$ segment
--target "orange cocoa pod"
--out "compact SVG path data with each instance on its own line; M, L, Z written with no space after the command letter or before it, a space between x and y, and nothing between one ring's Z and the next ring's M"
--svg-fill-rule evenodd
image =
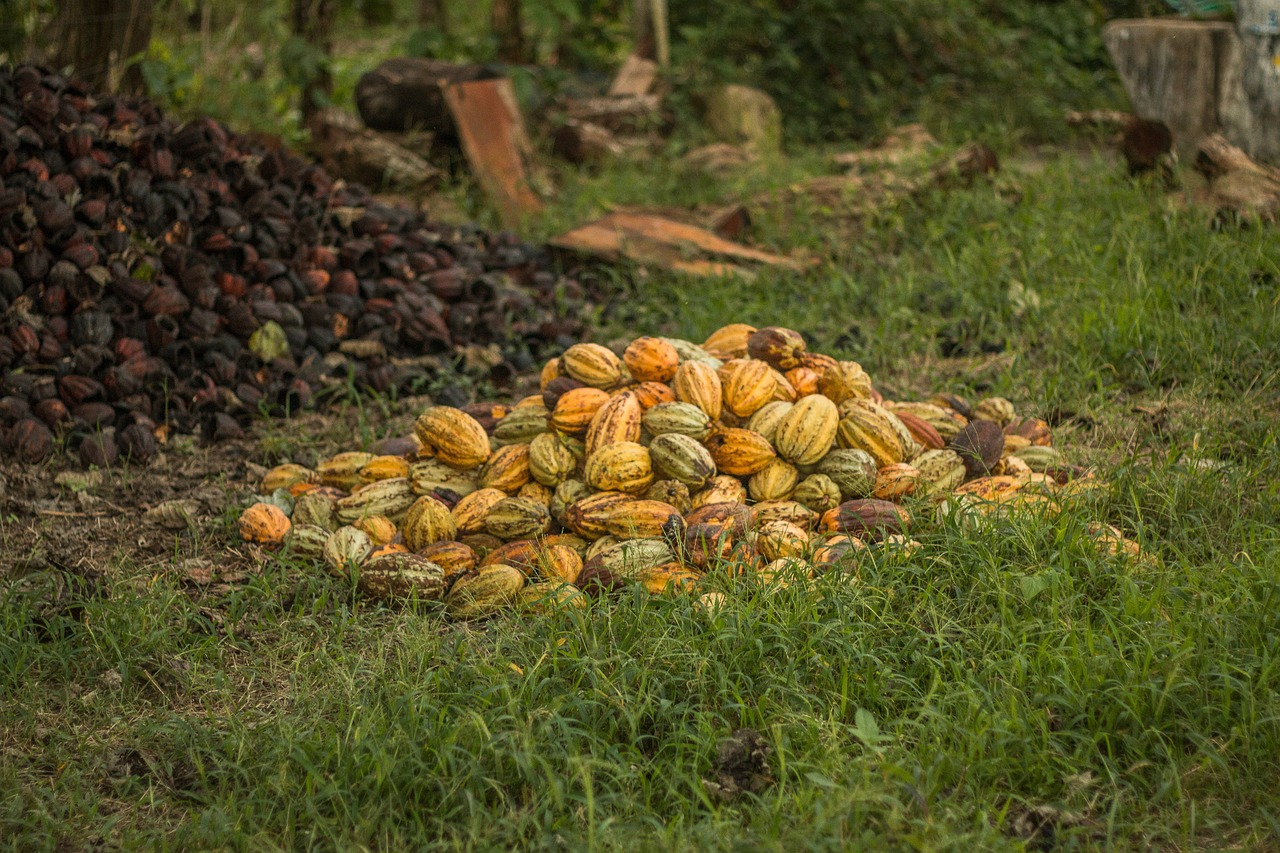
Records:
M645 336L632 341L623 354L623 360L632 377L638 382L650 382L667 383L674 375L679 363L679 356L674 346L658 338Z
M551 425L559 432L569 435L584 435L596 413L611 398L607 392L593 387L584 387L568 391L559 398L550 416Z

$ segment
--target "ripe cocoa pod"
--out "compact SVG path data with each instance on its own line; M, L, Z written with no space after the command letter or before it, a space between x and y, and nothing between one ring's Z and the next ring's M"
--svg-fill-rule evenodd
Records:
M734 476L748 476L762 470L776 455L774 449L764 437L747 429L729 428L716 433L709 437L705 443L718 470Z
M821 537L814 544L811 562L816 574L822 574L843 563L848 563L850 556L866 550L866 546L861 539L845 534L832 534Z
M312 557L320 557L329 538L330 532L323 528L314 525L292 524L291 528L284 541L290 552L301 556Z
M796 465L811 465L816 463L828 453L835 442L840 421L837 406L827 397L820 395L810 395L799 400L785 413L778 423L774 439L779 455L784 459Z
M1060 467L1065 463L1064 457L1060 451L1050 446L1041 446L1033 445L1019 451L1016 456L1026 464L1032 472L1041 473Z
M722 524L708 523L687 525L685 533L683 548L684 559L691 564L700 568L706 569L731 556L735 542L734 534Z
M350 491L362 485L359 472L373 458L373 454L361 452L343 452L320 462L316 467L317 481L322 485Z
M756 547L767 560L776 560L786 558L799 558L803 556L808 547L809 535L804 529L786 520L776 519L758 525L754 542Z
M393 601L413 600L424 601L437 601L444 597L446 588L445 569L422 556L409 553L392 553L369 558L359 569L357 587L361 593L378 600Z
M506 498L492 507L485 519L485 531L507 541L528 538L542 535L548 530L550 523L550 513L548 507L525 498Z
M705 351L716 358L723 360L745 357L748 353L748 342L750 335L756 332L756 328L746 324L731 324L722 327L713 332L700 347Z
M670 505L675 508L682 516L692 509L691 494L689 487L675 479L656 480L644 494L644 499L662 502ZM650 450L652 459L653 452L651 446Z
M409 474L409 463L403 456L382 455L373 457L359 472L359 477L362 483L371 483L382 480L398 478L407 478Z
M460 541L441 541L425 547L418 553L423 557L440 566L445 572L446 578L474 569L478 562L476 554L472 548Z
M530 446L526 444L512 444L501 447L493 453L478 471L477 482L481 489L498 489L509 495L515 494L530 478Z
M902 533L909 523L910 517L902 507L886 501L871 499L855 499L841 504L823 515L820 526L823 531L847 533L868 541L878 541L886 535Z
M1051 429L1046 421L1036 418L1015 418L1003 427L1006 436L1018 436L1028 441L1031 445L1042 446L1048 446L1052 444L1052 434Z
M774 559L754 573L752 578L757 584L772 589L784 589L794 584L806 582L814 576L814 568L808 560L793 556L787 556L780 558Z
M627 391L615 395L598 408L593 417L587 431L585 445L588 458L604 447L620 443L639 443L641 431L641 420L643 412L637 397L634 393Z
M423 461L411 463L409 477L413 491L419 496L436 493L446 490L460 496L469 494L478 488L474 473L460 471L434 459L428 459Z
M493 433L493 440L500 446L530 443L534 437L547 431L550 412L542 405L513 408L495 426Z
M776 447L776 437L778 428L782 421L792 409L793 403L782 401L771 401L760 408L747 421L746 428L758 433Z
M668 385L655 382L643 382L632 389L644 413L655 406L664 403L675 402L674 392Z
M903 425L907 428L915 442L925 450L943 449L946 445L942 437L933 426L919 417L908 412L893 409L895 414Z
M819 385L820 373L807 367L799 366L785 372L784 377L788 383L793 388L798 398L819 393Z
M259 502L250 506L243 511L238 520L238 528L241 536L244 541L268 547L276 547L282 544L291 527L290 520L281 509L273 504Z
M610 398L607 392L594 387L585 387L570 391L561 396L550 416L551 425L556 431L569 435L584 435L596 413Z
M694 591L701 578L701 574L677 561L656 566L641 572L638 579L647 592L654 595L682 593Z
M577 461L573 454L565 445L559 437L553 433L542 433L534 438L529 445L528 465L530 474L535 481L550 488L555 488L570 478L577 466Z
M798 483L792 497L797 502L817 513L822 513L837 506L843 499L838 485L826 474L811 474Z
M691 503L694 510L708 505L724 503L743 504L747 499L747 491L743 483L735 477L724 475L718 475L710 479L702 490L696 492L691 499Z
M982 399L973 410L973 419L995 422L1002 427L1012 421L1015 416L1015 411L1011 402L1004 397L990 397Z
M352 522L352 526L366 533L375 546L380 546L390 544L398 537L398 531L394 523L384 515L362 517Z
M456 530L456 535L466 535L483 532L485 528L485 520L494 506L509 496L505 491L495 488L481 488L461 498L451 511Z
M931 403L923 403L915 402L903 403L899 402L895 404L892 410L901 418L903 414L909 414L919 418L934 429L944 443L954 437L967 423L967 419L950 410ZM930 447L926 441L920 441L923 446Z
M702 445L689 436L676 433L657 435L650 444L649 453L653 467L659 476L678 481L693 491L700 490L717 471L710 452Z
M674 346L663 340L651 337L640 337L630 343L623 354L623 360L632 377L638 382L649 382L668 383L674 375L679 363L679 356Z
M533 613L546 614L567 609L578 609L588 606L589 602L588 596L575 585L556 581L528 583L517 593L517 607Z
M468 620L482 618L493 615L513 606L521 589L525 583L525 574L513 567L504 565L489 565L458 579L446 595L446 614L456 620Z
M883 411L872 405L856 404L845 408L837 429L836 442L842 448L863 450L872 456L878 467L902 462L906 457L908 448L904 447L898 432Z
M669 532L680 533L684 528L683 516L672 506L661 502L642 499L637 499L620 505L604 519L604 524L609 534L619 539L662 538Z
M872 394L872 387L870 378L860 364L850 361L842 361L828 367L822 371L819 381L819 392L838 404L850 399L869 399Z
M293 512L290 518L295 525L306 525L319 527L327 531L331 531L339 527L334 512L334 500L327 494L317 489L295 497Z
M531 500L549 508L554 495L553 490L534 481L529 481L516 493L515 497Z
M825 475L833 481L845 500L870 495L874 487L877 468L875 459L864 450L853 448L831 450L817 465L817 473Z
M540 370L540 386L542 390L546 389L551 381L566 375L562 367L561 361L558 356L547 361Z
M678 367L672 382L672 388L678 401L692 404L700 409L713 421L720 417L723 406L723 389L721 381L715 369L704 363L695 361L686 361Z
M640 538L620 541L603 549L589 561L617 576L629 579L636 579L645 570L658 565L675 561L676 557L666 541L656 538Z
M705 505L694 510L686 516L686 525L707 524L717 525L730 532L736 540L745 536L755 524L755 514L752 508L740 503L719 503Z
M601 389L612 388L624 382L625 366L621 359L606 347L592 343L579 343L568 348L560 357L560 365L564 373L590 387Z
M368 557L374 546L367 534L351 526L344 526L330 534L323 548L323 556L331 574L340 577L349 577L352 566L358 566Z
M649 450L634 442L623 442L605 447L588 457L584 470L584 476L587 484L601 491L620 491L635 495L642 494L655 481Z
M287 489L299 482L311 483L316 477L315 472L303 466L291 463L285 463L270 469L263 477L259 486L259 494L270 494L281 488Z
M403 516L414 503L416 498L410 482L407 478L395 478L375 482L359 487L348 496L336 501L334 508L335 516L339 523L348 524L358 519L373 516L385 516L393 520Z
M920 478L920 472L910 464L904 463L897 463L879 468L872 494L877 499L891 501L897 501L913 493Z
M722 391L724 408L741 418L748 418L773 398L775 387L774 374L767 363L754 359L743 359L733 363L722 377Z
M775 368L786 370L799 366L801 355L805 352L806 346L802 336L798 332L780 327L764 327L750 334L747 339L747 351L751 358L763 361Z
M401 531L409 551L417 552L434 543L455 538L457 534L457 528L449 509L444 503L430 496L424 496L418 498L409 508L401 525Z
M468 470L483 464L490 456L490 445L488 436L483 427L475 418L459 409L446 406L433 406L426 409L415 421L415 433L423 445L434 450L436 459L448 466L460 470Z
M773 500L756 503L753 508L757 526L770 521L780 520L789 522L807 531L813 529L820 520L821 514L793 500Z
M966 475L966 467L960 456L953 450L946 449L940 450L926 451L913 459L910 464L918 470L919 476L915 492L931 496L948 493L962 482Z
M514 567L528 575L536 571L537 558L543 546L537 541L531 538L524 538L506 542L488 552L480 562L481 566L502 564Z
M704 439L710 432L711 420L703 410L694 404L678 402L661 403L643 413L641 421L643 428L655 437L672 433L688 436L698 441Z
M791 464L781 459L774 458L763 469L752 475L748 483L748 493L754 501L777 501L790 499L799 480L798 470Z
M951 440L949 447L961 457L969 477L987 476L1000 460L1004 447L1005 437L999 425L991 420L973 420Z
M565 545L547 545L538 552L536 558L537 573L544 581L572 584L576 582L583 567L583 559L576 551Z

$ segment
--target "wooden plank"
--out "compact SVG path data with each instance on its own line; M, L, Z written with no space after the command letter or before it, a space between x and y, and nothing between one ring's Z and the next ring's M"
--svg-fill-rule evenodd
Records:
M529 168L533 161L532 149L510 80L503 78L453 84L445 89L445 99L458 130L464 153L483 190L498 208L504 225L515 228L525 217L542 212L542 203L529 185Z
M613 79L607 93L609 97L625 97L646 95L651 91L657 79L658 65L651 60L642 58L634 53L628 56Z

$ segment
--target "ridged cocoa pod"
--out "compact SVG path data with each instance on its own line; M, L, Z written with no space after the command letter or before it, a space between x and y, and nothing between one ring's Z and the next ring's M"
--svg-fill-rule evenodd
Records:
M588 485L602 491L617 491L638 495L648 489L655 479L649 449L632 442L622 442L604 447L588 458L584 470L584 477Z
M700 490L716 472L716 466L709 450L689 436L676 433L655 436L649 447L649 453L653 467L659 476L677 481L692 491Z
M624 492L598 492L580 498L567 506L564 512L563 523L577 534L591 540L596 540L608 534L607 521L620 505L628 504L634 497ZM575 481L570 481L561 487L572 485Z
M644 412L641 421L642 427L655 437L670 433L684 435L701 442L709 433L711 428L711 420L702 409L690 403L675 401L659 404Z
M874 488L877 471L876 461L870 454L860 448L833 449L818 463L816 472L827 476L839 488L842 498L846 499L869 496Z
M603 522L608 534L621 539L650 538L662 538L668 530L683 529L683 517L674 506L658 501L642 499L636 499L619 506L616 512L610 513Z
M761 360L780 370L788 370L800 365L800 355L805 352L806 346L802 336L793 330L777 327L764 327L748 336L747 343L747 351L751 358Z
M500 448L491 455L478 471L477 482L481 489L498 489L509 495L516 494L530 479L530 444L512 444Z
M741 418L748 418L773 399L776 386L774 373L766 362L754 359L744 359L734 363L722 377L722 388L724 407L735 415Z
M717 475L709 480L704 488L691 495L691 505L694 510L710 504L729 503L744 503L748 497L746 487L738 478L727 475Z
M821 395L810 395L799 400L783 413L777 422L773 442L780 456L785 460L799 466L815 464L827 454L835 442L840 419L837 407L830 399Z
M525 575L517 569L507 565L489 565L458 579L449 590L446 599L446 612L452 619L467 620L487 617L512 607L520 590L525 585Z
M584 435L597 412L610 398L607 392L593 387L585 387L566 392L558 400L556 406L550 413L550 423L556 431L569 435Z
M495 488L481 488L461 498L451 510L458 536L484 532L486 518L494 506L509 496L505 491Z
M774 449L763 436L746 429L729 428L719 431L708 438L705 443L718 470L734 476L749 476L761 470L777 456Z
M894 412L911 434L914 440L926 450L944 449L946 443L939 433L932 425L916 415L903 411L899 411L895 409Z
M687 525L682 556L688 563L703 569L707 569L719 561L729 558L734 548L735 538L732 532L720 524L701 523Z
M1004 447L1005 437L999 425L991 420L974 420L962 429L951 441L949 447L961 457L969 477L987 476L1000 460Z
M731 324L722 327L711 334L702 345L702 349L717 358L724 360L745 357L748 353L748 342L751 335L757 331L755 327L745 324Z
M409 553L391 553L372 557L361 565L356 586L361 593L378 600L395 601L413 600L422 601L437 601L444 597L446 589L445 571L443 567L422 556Z
M625 374L624 362L610 350L600 345L591 343L580 343L569 347L560 357L560 365L564 373L590 387L601 389L607 389L615 387L623 382Z
M753 509L741 503L726 503L705 504L686 515L686 523L691 526L697 524L708 524L717 525L727 530L737 539L745 536L755 523L755 514Z
M671 505L679 514L684 515L692 509L690 489L684 484L674 479L657 480L644 494L644 499L662 502Z
M910 517L902 507L890 502L872 499L855 499L841 504L823 515L821 523L822 531L847 533L864 540L878 541L886 535L903 533L910 521Z
M762 469L751 477L748 483L748 493L754 501L776 501L790 499L799 480L797 468L784 460L775 458Z
M1015 409L1010 401L1002 397L990 397L982 399L973 410L973 419L991 421L996 423L1002 427L1012 421L1015 416Z
M947 493L962 483L967 473L967 469L963 459L954 450L944 449L942 450L926 451L913 459L910 464L919 471L920 477L916 489L917 494L923 493L930 496L935 496Z
M415 422L415 433L423 445L433 449L438 461L462 471L477 467L487 461L490 451L488 435L476 419L461 410L446 406L433 406L425 410Z
M17 461L29 464L38 464L49 458L54 451L54 436L45 424L33 418L24 418L17 421L9 430L6 436L7 449Z
M424 496L417 499L409 508L401 525L401 530L408 548L414 552L419 552L429 545L442 541L455 538L457 531L456 525L448 507L444 503L432 497Z
M641 421L643 412L637 397L633 392L625 391L613 396L596 410L586 433L585 448L588 457L607 446L620 443L635 443L639 441L641 433Z
M623 360L633 379L639 382L651 382L666 383L673 378L679 363L679 354L669 342L654 337L640 337L630 343L623 354Z
M274 547L281 546L291 527L291 521L280 508L272 504L259 502L252 505L244 510L238 520L238 529L244 541L265 546Z
M485 519L485 531L504 540L524 539L542 535L548 530L550 523L550 513L548 507L528 499L509 497L495 504L490 510Z
M1052 431L1046 421L1036 418L1014 418L1004 428L1005 436L1018 436L1027 440L1031 445L1040 446L1048 446L1052 444Z
M859 363L848 361L835 363L822 371L819 381L819 391L838 405L850 399L870 399L872 392L871 380Z
M810 475L801 480L797 485L793 493L793 499L816 513L822 513L837 506L841 502L842 496L839 486L828 475L819 473Z
M679 366L672 381L672 387L678 401L691 404L701 409L712 422L720 417L723 406L723 390L722 383L714 368L704 363L695 361L686 361Z

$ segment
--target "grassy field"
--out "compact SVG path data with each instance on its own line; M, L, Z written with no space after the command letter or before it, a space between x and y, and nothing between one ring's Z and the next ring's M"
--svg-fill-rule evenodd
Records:
M0 579L0 845L11 849L125 847L280 849L530 848L579 849L1276 849L1280 822L1280 241L1272 228L1210 227L1149 183L1129 181L1102 152L1044 151L987 185L883 204L853 228L822 209L757 223L756 243L831 259L812 274L768 273L753 281L690 282L650 270L618 275L627 297L605 318L598 340L661 332L698 340L727 321L789 325L808 334L812 347L861 360L886 395L908 400L938 391L1009 396L1022 414L1047 416L1071 461L1097 466L1108 485L1059 516L924 528L921 555L864 557L854 580L830 574L809 589L761 590L725 581L733 603L710 618L685 599L627 595L584 611L454 626L433 612L370 607L342 583L286 558L237 584L192 587L171 566L194 557L228 561L237 503L251 492L245 461L265 464L284 452L306 458L404 430L413 406L392 402L292 426L264 424L222 469L196 478L231 493L219 520L150 542L150 558L125 549L102 560L92 584L67 571ZM667 161L564 180L564 196L546 232L614 203L719 201L775 186L820 161L801 159L720 184L690 179ZM720 746L737 728L755 729L768 752L762 790L726 804L708 792ZM1093 518L1116 524L1156 558L1153 566L1099 555L1084 531ZM58 516L5 517L0 546L32 550L61 537ZM109 475L142 490L149 474L127 469Z

